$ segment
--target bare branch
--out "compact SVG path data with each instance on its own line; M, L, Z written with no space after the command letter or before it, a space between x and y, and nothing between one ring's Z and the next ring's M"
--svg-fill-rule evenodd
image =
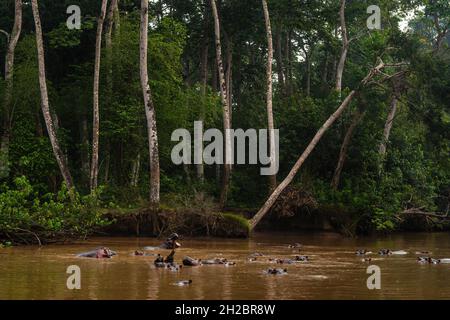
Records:
M7 40L7 42L8 44L10 40L10 36L9 33L4 30L0 29L0 33L2 33L6 36Z

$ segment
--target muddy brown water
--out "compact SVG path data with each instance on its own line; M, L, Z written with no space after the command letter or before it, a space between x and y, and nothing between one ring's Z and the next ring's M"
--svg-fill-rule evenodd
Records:
M281 233L259 233L248 239L184 239L175 257L178 264L185 255L204 259L222 257L237 262L236 266L215 266L185 267L179 273L153 267L153 257L137 257L130 255L138 248L157 245L161 242L155 239L115 238L94 238L88 241L69 245L55 245L43 247L20 247L0 249L0 299L222 299L439 299L450 299L450 264L432 265L423 265L416 262L416 251L432 251L432 256L438 258L450 258L450 233L398 234L380 238L368 238L350 239L331 233L309 233L303 234ZM267 275L262 272L268 268L276 266L268 261L268 257L287 258L300 253L287 247L291 243L302 243L301 254L310 256L311 262L284 266L288 269L288 274L280 276ZM76 258L76 254L102 245L118 251L118 256L107 260ZM366 283L369 276L366 272L368 265L378 265L381 270L381 290L368 290ZM81 290L68 290L66 284L69 275L66 271L69 265L78 265L81 270ZM408 251L409 255L382 257L375 253L382 248ZM357 248L374 250L371 263L362 262L362 258L354 255ZM248 255L257 251L265 255L254 262L248 262ZM175 281L193 279L191 286L179 287L174 285ZM155 251L168 254L167 250Z

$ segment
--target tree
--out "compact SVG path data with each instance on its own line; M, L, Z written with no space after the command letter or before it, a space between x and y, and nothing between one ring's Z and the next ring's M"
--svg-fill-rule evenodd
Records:
M101 49L103 28L103 24L105 19L106 11L108 0L102 0L102 3L100 15L98 19L95 52L94 78L93 93L93 125L92 148L92 158L90 180L90 184L91 192L97 188L98 184L98 169L99 147L100 122L99 109L99 86L101 54Z
M262 0L262 2L264 13L266 29L268 46L267 71L267 96L266 100L267 106L268 126L270 141L269 145L270 147L270 154L271 164L275 161L276 156L275 152L275 135L274 128L273 105L273 83L272 78L273 50L273 44L271 24L269 12L267 2L267 0ZM276 187L276 175L269 175L269 191L272 192Z
M332 179L331 186L333 190L337 190L339 186L341 174L346 160L347 156L348 149L355 130L359 123L361 122L365 115L365 111L360 111L358 108L354 113L352 121L346 133L341 147L337 165Z
M15 0L15 12L13 29L10 35L6 32L8 49L5 60L5 82L6 86L2 103L4 104L2 109L4 114L3 125L3 133L1 138L0 153L0 178L9 176L9 151L11 124L12 119L11 110L11 102L12 98L15 51L17 44L19 40L22 28L22 0Z
M156 116L152 93L149 83L148 74L148 29L149 25L148 14L148 0L141 0L141 11L140 34L140 73L141 85L143 93L145 111L146 115L148 135L149 153L150 181L150 205L153 209L157 209L159 207L160 197L160 172L159 157L158 138L156 122Z
M107 88L106 93L106 106L105 111L106 115L109 115L109 107L112 103L113 89L113 61L112 56L113 52L112 39L113 24L117 34L120 16L118 8L118 0L111 0L106 18L105 33L106 69L106 86ZM105 158L104 165L105 169L104 178L105 183L107 183L109 178L109 172L111 156L110 155L110 142L107 137L105 144Z
M392 81L393 90L391 98L390 107L384 128L383 133L382 139L379 148L379 155L381 160L383 161L386 155L387 149L387 145L389 141L391 132L393 125L397 112L399 100L404 89L404 85L405 83L404 78L404 74L400 74L399 76L393 78Z
M51 114L50 110L47 85L46 80L45 62L42 32L38 3L37 0L31 0L32 8L35 25L36 39L39 73L39 81L41 97L41 104L44 120L46 124L47 130L52 147L54 155L60 170L62 176L66 184L67 188L71 189L74 187L72 178L68 166L66 162L66 158L61 149L60 146Z
M370 80L382 70L385 66L384 62L381 61L375 68L371 69L367 76L360 82L360 87L351 91L338 108L327 120L322 126L311 141L303 153L292 168L288 175L278 186L269 197L261 208L249 222L249 228L251 232L271 208L275 202L288 185L292 182L295 176L306 160L314 149L325 133L342 114L362 87L366 85Z
M341 28L342 44L341 54L340 57L336 72L336 84L335 88L337 92L341 93L342 89L342 79L346 61L350 43L347 30L345 16L345 12L346 0L341 0L340 5L339 15Z
M226 204L232 168L231 163L231 136L230 132L231 128L231 111L227 94L228 90L225 77L222 55L220 24L216 2L215 0L211 0L211 4L214 21L216 51L216 56L220 85L220 91L223 108L223 123L225 134L225 161L223 171L222 185L219 203L222 208Z

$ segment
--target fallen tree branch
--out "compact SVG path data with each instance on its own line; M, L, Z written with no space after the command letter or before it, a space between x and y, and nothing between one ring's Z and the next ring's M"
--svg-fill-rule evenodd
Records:
M423 210L423 208L409 208L411 209L407 209L399 213L399 215L419 215L423 216L428 217L443 219L450 219L450 217L447 212L447 214L440 214L436 212L428 212Z

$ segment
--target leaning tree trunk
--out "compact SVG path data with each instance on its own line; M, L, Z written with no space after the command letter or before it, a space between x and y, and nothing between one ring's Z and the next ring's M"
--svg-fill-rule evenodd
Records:
M160 173L158 139L155 109L151 90L148 77L148 27L149 23L148 12L148 0L141 0L141 11L140 34L140 74L141 84L143 92L144 104L147 122L148 135L149 151L150 183L150 205L152 209L156 209L159 207L160 197Z
M275 161L276 157L275 150L275 135L274 128L273 105L273 83L272 78L273 52L273 42L271 25L270 16L267 3L267 0L262 0L263 7L265 20L266 29L268 45L267 75L267 106L268 126L270 141L270 158L271 164ZM271 193L276 187L276 175L269 175L269 192Z
M14 67L15 49L21 34L22 24L22 0L15 0L15 14L14 23L11 35L7 34L8 40L8 46L5 61L5 89L3 103L3 108L2 108L4 116L3 123L3 133L1 138L0 153L0 178L6 178L9 174L9 149L11 129L11 103L13 91L13 77Z
M216 57L219 75L221 99L223 106L223 119L225 134L225 156L222 185L220 197L220 206L223 207L226 203L231 175L231 137L230 133L231 125L231 121L229 101L227 94L228 90L227 88L222 57L220 25L217 8L215 0L211 0L211 4L214 20L216 51Z
M95 53L94 78L93 89L93 123L92 146L92 159L91 166L90 183L91 193L97 188L98 184L99 139L100 122L99 115L99 86L100 70L101 50L103 27L104 19L105 21L106 9L108 0L102 0L102 3L100 15L98 19Z
M342 80L347 56L349 47L349 42L346 25L345 16L345 10L346 0L341 0L341 5L339 13L340 19L342 39L342 44L341 55L337 66L336 73L336 86L335 88L338 93L341 94L342 88Z
M278 198L285 189L293 180L298 171L314 149L325 133L342 114L351 102L354 97L359 91L359 88L350 92L349 94L341 104L338 109L334 112L322 126L311 141L303 153L297 161L285 179L277 187L254 217L249 222L249 229L251 232L269 211ZM367 76L361 81L360 87L364 86L385 66L382 61L378 66L371 70Z
M347 157L347 154L350 143L353 136L354 131L360 122L363 118L366 112L361 112L360 110L356 110L353 118L344 138L340 151L338 162L332 179L331 186L333 190L337 190L339 186L341 174Z
M277 68L278 80L279 85L282 91L284 92L285 86L285 79L283 62L282 47L282 43L281 45L282 37L281 32L279 29L276 33L276 47L277 59L276 64Z
M68 189L73 189L73 183L71 175L63 153L60 147L51 114L49 105L47 83L46 85L45 63L43 43L41 23L40 18L38 4L37 0L31 0L32 8L35 25L37 53L38 57L40 91L41 95L41 106L49 137L55 157L61 173Z

